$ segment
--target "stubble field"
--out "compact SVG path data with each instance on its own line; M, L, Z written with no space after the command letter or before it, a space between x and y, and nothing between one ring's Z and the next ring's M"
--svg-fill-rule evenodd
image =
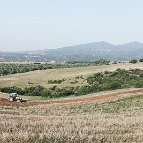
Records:
M143 142L143 106L143 92L138 92L140 93L125 94L118 97L112 97L105 99L97 100L88 102L84 102L59 104L42 104L34 106L23 107L5 106L0 106L0 142L3 143L11 142L12 143L40 143L38 142L46 143L53 142L57 143L61 142L63 143L76 142L80 143L87 142L91 143L94 142L104 143L102 142L124 142L128 143L137 142Z

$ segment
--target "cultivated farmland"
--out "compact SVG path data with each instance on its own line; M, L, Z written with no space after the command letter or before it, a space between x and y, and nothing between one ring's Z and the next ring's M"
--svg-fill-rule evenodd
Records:
M47 100L41 98L29 97L22 97L30 99L30 101L26 103L22 103L12 102L7 101L9 94L0 93L0 143L8 143L6 142L15 143L73 143L109 143L122 143L143 142L143 88L128 88L126 89L120 89L112 91L107 91L85 95L79 96L72 96L64 98L59 98ZM86 85L85 77L86 78L94 73L106 71L114 71L119 68L124 69L143 69L143 64L141 63L136 64L124 63L119 64L105 65L99 66L71 68L57 69L53 69L42 71L36 71L18 74L4 76L0 77L0 85L4 87L7 86L17 86L22 88L30 86L39 85L39 84L47 88L56 85L60 87L71 86ZM61 79L65 79L59 84L48 83L48 81L52 82L56 82ZM73 84L74 80L76 80L79 82Z
M113 142L123 142L127 143L132 142L142 142L143 140L143 104L143 94L141 90L139 93L133 93L125 94L115 97L106 98L104 99L87 102L86 101L77 103L51 104L43 104L25 107L5 106L0 106L0 142L3 143L11 142L12 143L33 143L37 142L47 143L51 142L60 143L58 142L67 143L80 143L87 142L91 143L97 142L102 143Z

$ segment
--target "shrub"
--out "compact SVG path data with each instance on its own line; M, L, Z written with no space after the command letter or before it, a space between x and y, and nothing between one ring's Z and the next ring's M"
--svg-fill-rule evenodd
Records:
M138 60L134 59L133 59L129 62L134 64L138 62Z
M143 62L143 59L140 59L139 62Z

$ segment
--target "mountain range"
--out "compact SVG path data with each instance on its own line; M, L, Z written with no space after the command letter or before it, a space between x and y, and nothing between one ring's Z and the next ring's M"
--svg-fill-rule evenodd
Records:
M0 60L7 61L33 61L37 62L48 61L90 61L101 60L101 59L118 61L119 60L125 60L138 59L143 58L143 43L137 42L132 42L120 45L115 45L103 41L99 42L95 42L91 43L83 44L72 46L55 49L37 50L33 51L13 52L0 52Z

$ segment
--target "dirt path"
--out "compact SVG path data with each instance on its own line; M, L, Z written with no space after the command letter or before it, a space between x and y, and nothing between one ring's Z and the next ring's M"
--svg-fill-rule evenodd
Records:
M0 99L0 106L23 106L21 107L31 106L43 104L60 104L69 103L84 102L99 100L108 98L112 97L119 96L126 94L141 93L143 93L143 88L139 89L135 89L123 91L116 93L107 93L102 95L91 97L76 98L59 100L53 100L49 101L51 100L40 102L41 101L37 102L24 102L26 103L22 102L20 103L18 102L11 102L5 99L1 98Z

